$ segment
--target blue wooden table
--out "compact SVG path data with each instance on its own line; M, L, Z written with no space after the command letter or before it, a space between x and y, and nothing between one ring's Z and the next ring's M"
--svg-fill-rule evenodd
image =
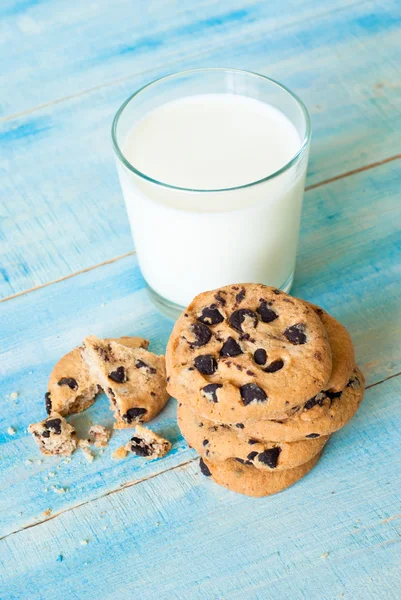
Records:
M0 343L0 599L114 600L140 598L271 600L397 599L401 597L401 88L401 8L399 0L283 0L111 1L2 0L0 7ZM252 499L231 493L199 475L194 451L189 449L176 426L174 399L152 425L174 443L168 457L150 463L134 457L118 462L110 454L127 439L127 431L114 432L110 446L89 465L79 451L70 460L41 456L25 427L43 416L43 397L52 365L87 334L107 335L138 334L150 339L154 350L163 352L172 326L149 302L137 262L115 170L109 137L111 118L124 99L145 82L173 71L200 66L228 66L258 71L284 82L304 99L312 115L313 137L294 293L327 308L348 327L354 339L358 360L367 378L367 397L355 418L331 440L320 463L311 474L288 491L266 499ZM88 412L69 419L83 432L90 420L111 425L113 419L104 396Z

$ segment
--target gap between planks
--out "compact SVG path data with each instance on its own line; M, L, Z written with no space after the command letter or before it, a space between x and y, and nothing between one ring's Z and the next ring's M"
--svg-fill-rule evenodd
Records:
M18 297L52 285L90 271L115 262L117 261L136 254L136 250L128 252L91 266L56 279L10 295L0 299L0 303L2 303ZM310 185L305 187L305 192L309 191L340 180L381 166L388 163L401 159L401 154L397 154L379 161L374 162L343 173Z
M199 456L196 457L158 472L132 482L128 482L95 498L93 498L60 511L40 521L32 523L8 533L0 538L0 541L27 529L42 525L43 524L56 518L61 515L91 503L100 499L106 497L154 478L166 473L186 466L198 460ZM393 378L401 376L401 372L400 372L365 387L365 391L371 388L381 384ZM384 520L383 523L395 519L401 518L401 515L397 515Z
M82 502L53 514L42 520L37 522L31 523L27 525L8 533L0 538L0 542L9 537L27 529L42 525L43 524L56 518L61 515L98 500L119 492L123 490L154 478L169 471L184 467L197 460L199 456L159 472L150 475L141 479L136 480L132 482L128 482L95 498Z
M63 102L78 98L99 90L116 85L135 77L140 77L147 73L153 72L158 69L171 66L182 62L184 58L180 57L168 62L159 64L158 66L147 69L118 78L110 80L109 82L88 88L77 93L68 95L61 98L57 98L23 111L0 118L0 123L16 119L21 117ZM217 44L200 52L196 52L185 59L195 59L212 53L220 49L221 45ZM302 23L307 22L311 19L307 17L284 25L280 28L274 30L275 32L279 31L283 31ZM354 7L364 4L365 0L360 0L340 8L335 12L342 12L349 9L351 6ZM323 18L336 9L330 9L320 14L315 18ZM235 41L232 45L238 45Z

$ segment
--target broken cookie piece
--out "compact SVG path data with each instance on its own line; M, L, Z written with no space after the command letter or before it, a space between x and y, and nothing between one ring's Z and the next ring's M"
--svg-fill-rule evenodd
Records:
M54 413L52 416L38 423L32 424L28 427L28 431L32 434L42 453L46 455L60 455L69 456L74 452L77 446L77 438L75 429L58 413Z
M100 391L100 384L92 377L88 367L82 358L80 348L76 348L60 359L54 367L51 373L48 384L48 391L45 396L46 411L49 415L56 412L63 416L74 413L80 412L92 405L98 392ZM130 348L148 348L149 342L142 338L125 336L120 338L110 338L105 340L105 342L116 341Z
M111 432L102 425L94 425L90 427L88 434L92 438L95 446L99 448L106 447L108 443L111 436Z
M159 413L166 403L169 396L166 390L166 373L164 356L158 356L140 347L135 348L129 347L117 341L101 340L92 335L85 338L82 351L82 356L88 366L93 380L98 382L110 399L110 406L116 418L115 428L133 427L139 422L151 420Z
M59 360L54 367L50 376L48 384L48 391L45 396L46 410L48 414L57 413L64 416L68 414L80 412L92 405L100 388L92 379L88 368L82 359L79 349L75 348Z
M156 459L164 456L171 450L171 443L167 440L158 435L149 429L139 425L135 427L135 434L125 446L125 449L139 456L151 459Z

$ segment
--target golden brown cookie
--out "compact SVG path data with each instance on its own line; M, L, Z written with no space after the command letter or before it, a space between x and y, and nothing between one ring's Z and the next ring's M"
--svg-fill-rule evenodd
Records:
M327 386L332 369L331 350L326 331L316 313L303 302L276 289L258 284L229 285L197 296L176 323L168 344L166 358L169 381L168 388L170 394L212 420L231 422L235 420L277 418L288 416L294 407L305 402Z
M238 429L224 424L217 424L195 414L186 405L180 405L177 411L178 423L181 431L188 444L196 450L202 457L214 462L218 462L233 458L248 465L252 465L257 468L269 471L276 470L283 470L296 467L311 460L317 453L321 452L330 437L326 436L289 443L285 442L277 442L261 441L255 438L238 437Z
M319 307L310 303L308 303L320 318L327 332L332 352L332 373L325 389L336 392L344 389L351 376L355 366L355 358L353 342L346 328L333 317L325 311Z
M115 428L133 427L139 422L151 420L159 413L166 403L169 397L166 388L165 356L158 356L142 348L131 348L116 341L101 340L92 335L87 337L83 342L82 357L88 366L93 380L98 382L109 398L116 420Z
M279 471L267 472L252 466L245 465L240 463L234 459L230 459L220 462L214 462L207 459L200 459L200 464L201 472L206 476L210 476L218 484L232 491L246 495L256 497L261 497L271 495L279 492L292 485L306 475L317 463L322 453L319 453L308 462L300 466L290 469Z
M365 382L364 377L360 369L356 366L348 383L342 392L323 392L318 394L306 403L291 417L285 420L252 420L230 423L238 429L239 435L246 438L253 437L262 440L284 441L291 442L306 439L312 439L329 435L343 427L353 416L357 410L363 398Z
M63 356L55 365L51 373L48 384L48 391L45 396L46 406L46 410L49 415L56 412L64 416L69 414L81 412L91 406L95 400L96 395L100 390L99 382L96 381L91 377L89 369L82 358L80 348L75 348L70 352ZM120 338L106 338L106 342L116 341L131 348L148 348L149 342L139 337L134 337L124 336Z
M42 453L46 455L60 455L69 456L75 451L78 442L75 429L59 414L53 412L52 416L40 422L29 425L28 432L32 434Z

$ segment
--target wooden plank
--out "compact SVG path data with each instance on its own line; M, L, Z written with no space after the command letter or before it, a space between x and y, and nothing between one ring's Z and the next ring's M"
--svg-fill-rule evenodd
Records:
M110 122L119 105L137 86L167 71L164 67L121 83L3 123L0 129L0 169L4 200L0 215L0 296L6 296L55 279L131 250L133 245L116 176L109 138ZM276 31L251 37L247 43L226 45L197 60L182 60L175 68L223 65L254 69L280 79L304 98L312 114L314 132L308 184L311 184L399 153L400 104L401 98L397 88L400 72L400 21L398 3L390 0L380 4L368 2Z
M252 499L229 492L200 475L196 463L166 472L156 477L63 514L48 522L12 535L0 542L0 575L3 579L3 598L24 599L28 588L31 599L58 598L62 588L64 597L113 600L123 597L161 597L212 600L223 598L273 600L280 598L311 600L350 598L357 600L397 599L401 583L400 557L401 549L400 485L401 481L400 429L397 424L400 418L401 376L369 390L360 411L352 422L332 438L319 464L307 477L285 492L265 499Z
M208 49L285 27L295 22L328 13L356 3L356 0L326 1L318 5L312 0L305 1L301 4L295 0L272 0L268 3L251 0L231 0L229 5L215 0L203 0L181 3L168 0L150 0L140 3L133 3L129 0L99 0L95 3L74 0L62 3L56 0L43 2L32 0L3 0L0 7L0 55L3 59L0 71L0 89L8 90L0 100L0 119L67 96L75 96L90 88L107 85L120 79L203 52Z
M0 536L47 517L41 513L50 507L56 513L114 490L127 483L189 460L191 456L176 427L174 402L154 423L174 441L174 452L167 458L149 465L136 458L122 463L111 462L109 452L89 465L77 454L70 463L54 469L57 460L48 458L38 465L34 461L40 456L25 429L28 424L44 417L43 396L51 368L58 358L92 332L99 335L139 334L150 339L156 352L163 352L172 324L156 312L147 299L135 258L132 256L0 304L1 338L0 380L2 384L3 409L0 415L1 460L0 465ZM306 196L303 231L294 294L322 305L340 319L349 329L355 342L358 360L370 385L401 372L401 348L399 342L401 332L400 277L401 259L399 194L401 174L394 162L385 165L310 191ZM100 422L111 422L107 404L103 401L84 415L71 419L83 428L91 415ZM128 437L128 432L118 432L112 443L112 450ZM49 489L53 485L70 488L61 496ZM17 428L16 436L7 435L9 425ZM13 391L20 395L15 403L8 398ZM50 471L57 474L47 480ZM34 462L26 465L27 458Z

